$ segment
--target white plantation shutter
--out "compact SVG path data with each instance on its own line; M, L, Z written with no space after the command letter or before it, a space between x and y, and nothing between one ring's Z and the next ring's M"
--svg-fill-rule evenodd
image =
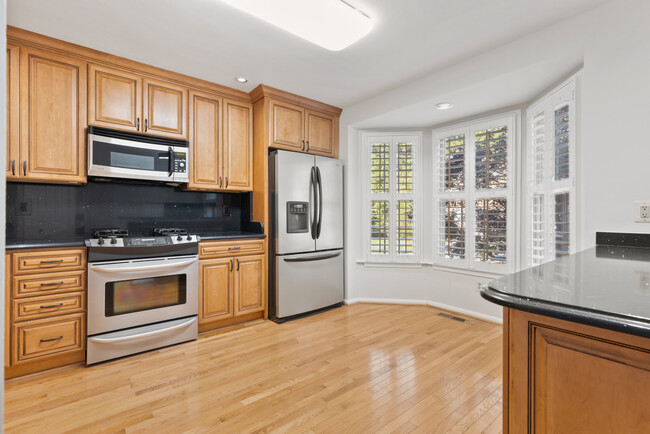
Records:
M513 235L513 221L514 211L508 209L513 202L513 185L514 114L506 117L494 118L435 132L434 143L437 147L437 178L436 204L438 229L435 233L436 239L436 262L445 265L496 272L506 272L514 268Z
M528 137L526 154L528 175L526 198L527 204L526 233L526 262L528 266L535 266L575 251L575 208L571 202L575 200L575 170L576 126L575 78L571 78L555 90L546 95L538 102L528 108L527 120L530 133Z
M418 135L379 135L364 134L365 158L367 162L366 178L367 218L364 228L367 260L373 262L419 262L419 251L418 190L418 152L420 139Z

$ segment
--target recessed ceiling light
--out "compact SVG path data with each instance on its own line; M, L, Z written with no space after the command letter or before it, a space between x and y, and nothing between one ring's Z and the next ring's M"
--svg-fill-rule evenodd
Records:
M368 34L372 28L372 24L368 16L342 0L241 0L221 0L224 2L269 23L315 44L332 51L342 50Z
M236 77L236 81L240 83L245 83L249 80L246 78L241 76L237 76L239 77Z
M446 110L450 109L455 106L454 105L453 103L446 102L440 103L439 103L435 105L435 108L438 110Z

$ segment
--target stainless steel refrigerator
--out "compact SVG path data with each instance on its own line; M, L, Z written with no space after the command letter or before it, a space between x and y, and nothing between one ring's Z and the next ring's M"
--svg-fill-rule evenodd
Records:
M289 151L277 150L269 154L270 233L272 238L270 245L269 316L273 321L282 322L293 317L342 304L344 295L343 212L343 164L341 160Z

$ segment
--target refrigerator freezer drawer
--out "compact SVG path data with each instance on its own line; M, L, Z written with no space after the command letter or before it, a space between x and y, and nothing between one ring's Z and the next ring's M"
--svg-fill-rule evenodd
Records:
M306 254L276 256L275 260L276 272L275 293L276 307L276 317L281 318L308 312L342 302L344 297L343 290L343 272L344 266L342 249L338 250L323 251Z

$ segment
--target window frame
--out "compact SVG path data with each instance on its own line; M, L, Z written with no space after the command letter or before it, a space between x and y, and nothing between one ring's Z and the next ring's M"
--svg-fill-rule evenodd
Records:
M519 164L519 111L512 111L439 128L434 128L432 132L432 143L434 148L433 165L433 219L434 223L433 240L433 263L441 266L501 274L512 272L517 269L519 256L518 245L518 234L516 227L518 216L517 193L518 189L517 168ZM475 257L476 215L475 208L476 200L505 198L507 202L506 225L506 248L508 253L506 263L502 264L477 261ZM507 187L502 189L476 189L476 165L475 132L504 125L508 127L507 169ZM465 258L461 259L446 258L440 253L442 233L442 203L446 200L465 200ZM442 190L443 168L444 163L440 147L440 140L458 134L465 134L464 191L446 192Z
M422 161L423 157L422 146L423 133L419 131L389 132L379 132L365 131L361 133L362 153L362 215L361 224L362 238L362 250L365 263L374 264L421 264L423 248L422 225L423 212L422 207ZM370 240L371 222L371 214L372 210L370 205L372 200L389 200L389 254L385 255L372 254ZM371 144L380 142L390 143L389 160L389 193L372 193L370 187L370 154ZM413 247L414 253L409 255L397 254L397 204L398 200L413 200L413 217L414 225ZM397 193L397 144L404 142L413 142L413 193Z
M579 210L579 201L576 194L577 166L577 153L579 133L578 81L581 76L580 71L547 92L526 108L526 124L529 129L526 135L524 166L526 175L525 179L524 210L524 246L522 260L526 267L536 266L556 259L555 201L558 194L569 193L569 253L575 253L579 234L576 224ZM555 111L564 105L569 104L569 176L565 179L555 180L555 133L554 127ZM532 209L535 195L543 197L544 203L542 214L543 218L544 246L543 259L538 260L539 255L533 255L533 214ZM532 125L533 120L543 113L545 121L544 127L543 178L541 183L536 183L536 173L533 168L535 131ZM548 133L552 134L546 139Z

